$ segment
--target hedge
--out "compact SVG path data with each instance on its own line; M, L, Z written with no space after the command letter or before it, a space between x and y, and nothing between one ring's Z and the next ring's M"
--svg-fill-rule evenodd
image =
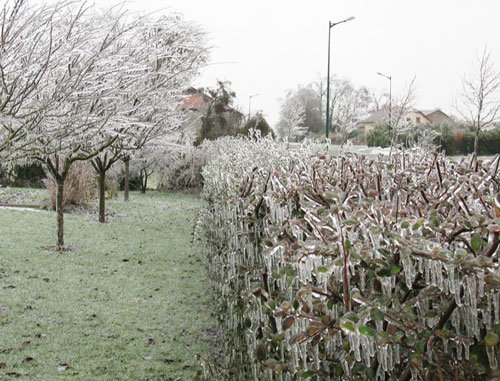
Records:
M499 158L489 162L450 162L436 153L416 151L376 157L355 156L328 157L311 154L305 149L287 153L279 144L252 142L241 139L228 139L219 144L219 155L204 169L206 206L201 219L213 283L218 293L215 309L220 318L226 344L225 359L217 375L210 373L215 379L291 380L306 378L321 380L355 379L468 378L498 377L498 357L500 328L500 272L498 262L500 225Z

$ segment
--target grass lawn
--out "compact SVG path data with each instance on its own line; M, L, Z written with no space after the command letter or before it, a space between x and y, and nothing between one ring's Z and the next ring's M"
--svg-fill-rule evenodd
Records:
M210 342L208 332L213 326L210 313L207 277L200 248L190 243L193 226L201 201L194 195L152 193L144 195L132 193L130 203L121 202L123 196L107 203L109 216L107 224L98 224L96 214L66 214L65 219L65 242L75 249L71 252L52 252L41 248L55 245L55 212L0 209L0 380L16 377L45 380L69 379L84 380L191 380L197 371L195 355L210 356Z

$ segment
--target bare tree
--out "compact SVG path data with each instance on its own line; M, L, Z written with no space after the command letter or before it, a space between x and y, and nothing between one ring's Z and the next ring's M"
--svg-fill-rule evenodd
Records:
M182 126L183 116L178 106L181 102L182 92L188 85L201 66L206 62L207 56L204 32L195 25L184 21L177 15L157 18L141 17L137 22L135 37L129 41L130 61L141 67L142 75L135 85L133 93L126 93L117 100L125 110L131 110L127 117L131 122L108 132L111 137L118 136L110 146L90 160L99 177L99 222L105 222L105 179L106 173L116 161L124 160L128 171L127 165L136 151L146 146L152 141L156 142L154 146L158 147L158 141L176 141L176 131Z
M348 80L334 79L331 86L331 100L330 111L332 123L332 128L341 136L341 146L345 143L350 133L356 129L357 123L368 110L371 102L371 97L369 91L365 87L355 88Z
M59 54L69 28L60 34L55 29L55 25L60 24L62 16L61 9L67 6L67 2L60 2L55 4L29 7L28 2L24 0L6 1L0 12L0 156L5 160L12 160L18 157L16 149L24 144L27 137L33 129L41 123L44 115L56 99L43 96L44 89L44 82L60 64L59 59Z
M462 91L460 99L454 102L456 110L466 122L470 125L474 132L474 154L478 153L478 144L479 134L481 130L486 130L493 127L500 110L500 73L493 66L490 60L490 53L486 46L481 56L477 56L475 68L475 72L468 76L464 76L462 80Z
M294 97L290 91L281 105L280 120L277 127L278 134L281 138L289 143L293 139L297 140L302 137L307 133L307 126L304 125L305 115L304 105L298 98Z
M392 110L386 109L386 118L391 128L391 151L394 146L399 136L409 132L410 129L414 127L407 119L408 115L413 111L416 101L416 77L413 77L411 81L407 84L400 94L395 97L392 101Z

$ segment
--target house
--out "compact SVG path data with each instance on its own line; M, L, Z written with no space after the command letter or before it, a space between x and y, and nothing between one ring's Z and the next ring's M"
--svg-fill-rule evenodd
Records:
M450 124L454 123L451 117L450 117L439 109L429 110L421 110L413 109L400 116L401 120L403 123L416 126L421 125L429 125ZM377 126L389 123L389 108L386 107L372 113L365 119L358 123L358 128L363 129L365 133L365 136ZM393 106L392 111L392 118L398 117L399 109Z
M184 112L185 116L185 121L183 126L181 139L184 144L193 144L200 132L202 124L202 117L206 115L207 111L214 99L201 90L191 87L185 91L185 97L183 101L179 106L180 110ZM224 110L223 115L229 125L237 125L240 123L242 116L241 112L227 105Z

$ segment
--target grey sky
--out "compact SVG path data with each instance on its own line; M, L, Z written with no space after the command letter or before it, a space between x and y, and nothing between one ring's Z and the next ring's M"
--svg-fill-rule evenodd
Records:
M500 70L500 33L498 21L500 17L500 0L422 0L418 1L398 0L263 1L211 0L133 0L128 2L131 9L153 10L164 9L177 11L185 15L186 19L198 22L208 32L212 49L212 65L204 69L201 76L196 82L197 86L214 86L216 79L229 80L237 94L237 104L244 113L248 113L248 96L259 92L252 100L252 110L262 110L274 127L278 117L280 101L286 90L316 80L320 75L326 77L328 21L338 21L354 15L356 20L332 28L332 74L349 79L357 85L364 85L376 91L388 90L388 80L375 74L379 71L393 76L393 93L401 92L412 77L416 76L418 103L419 108L440 108L447 112L453 112L452 98L458 94L463 74L472 70L474 57L488 44L495 67ZM111 0L95 0L97 5L117 3Z

